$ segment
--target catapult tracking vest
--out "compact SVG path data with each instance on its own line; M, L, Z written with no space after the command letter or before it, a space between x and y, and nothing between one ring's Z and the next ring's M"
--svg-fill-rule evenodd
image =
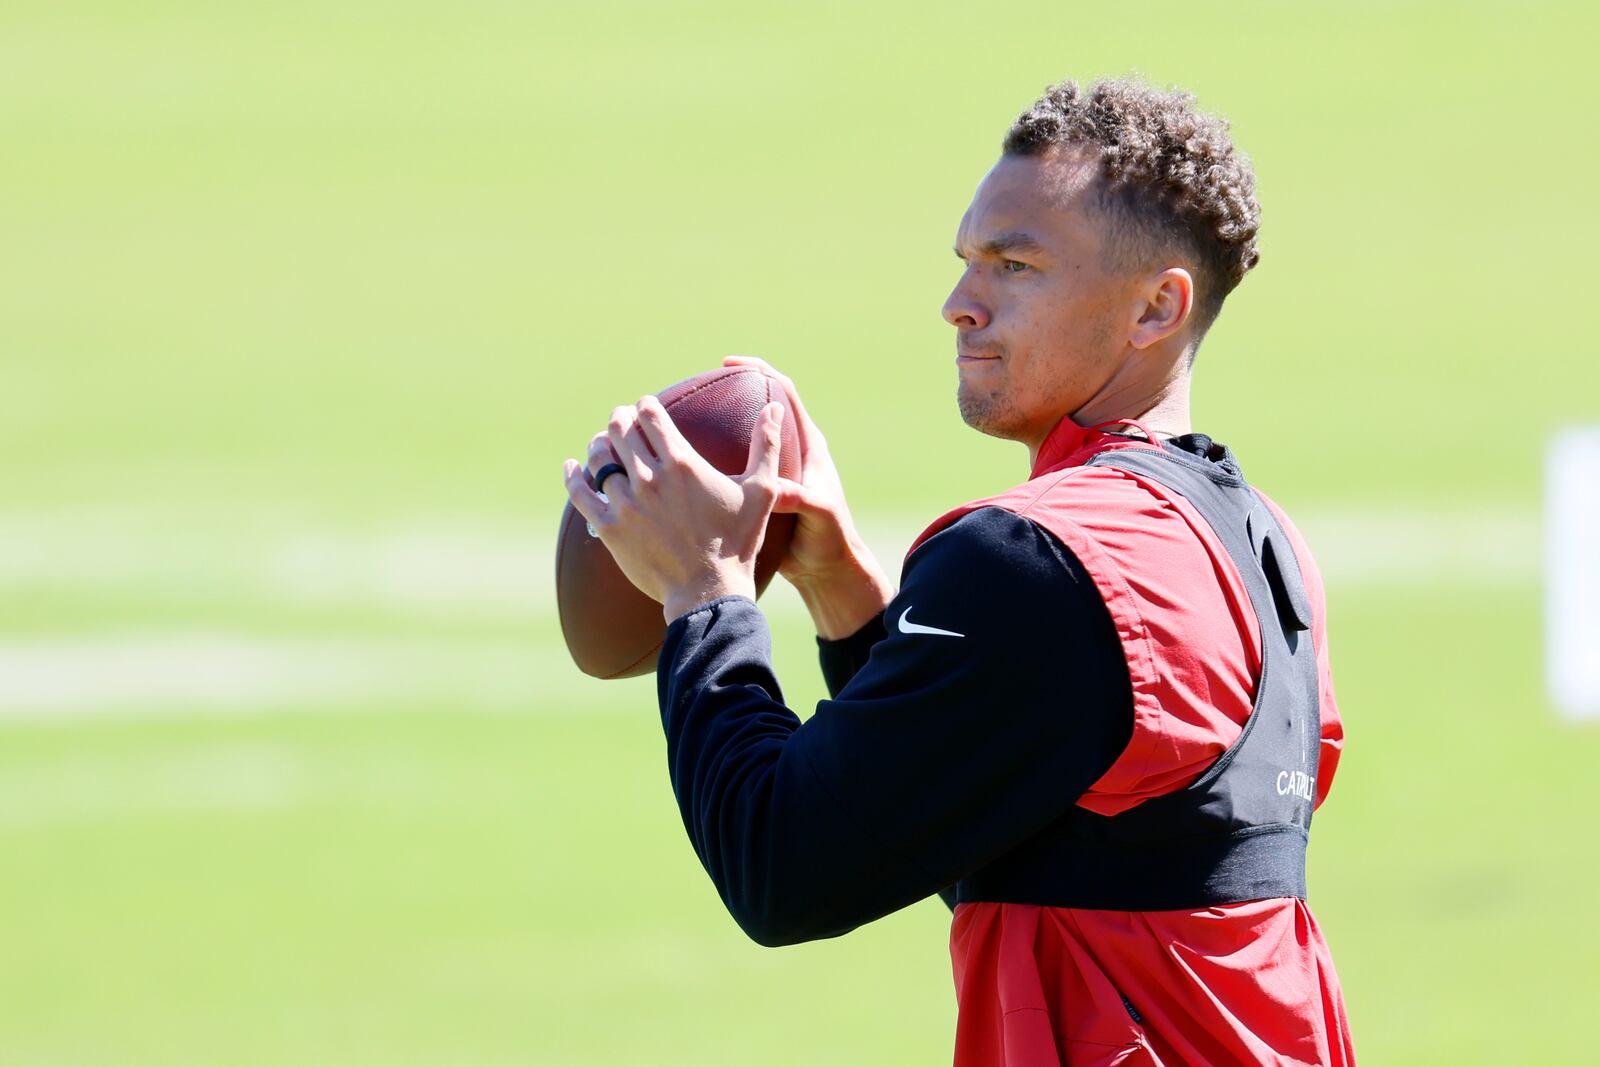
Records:
M1319 676L1311 635L1312 611L1289 537L1264 499L1246 483L1230 452L1216 445L1210 462L1174 447L1125 440L1096 452L1081 466L1047 472L1006 493L957 508L932 525L911 549L961 515L986 505L1008 509L1046 528L1075 553L1117 616L1119 565L1095 547L1095 531L1116 524L1119 517L1075 502L1074 481L1097 468L1114 468L1164 502L1187 501L1216 535L1226 560L1209 547L1215 565L1237 570L1259 626L1261 655L1252 708L1236 742L1190 784L1110 815L1080 805L1045 831L959 883L956 899L1073 908L1148 911L1190 909L1280 897L1306 897L1305 858L1313 809L1320 742ZM1137 656L1154 657L1153 685L1161 689L1163 649L1138 638L1138 626L1118 624L1130 666ZM1161 565L1124 554L1119 567ZM1074 714L1069 693L1063 696L1061 714ZM1195 647L1204 649L1207 635L1196 632Z

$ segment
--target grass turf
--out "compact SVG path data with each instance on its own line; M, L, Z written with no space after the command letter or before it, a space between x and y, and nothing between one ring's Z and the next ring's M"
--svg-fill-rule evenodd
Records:
M648 683L594 684L565 669L547 612L432 611L368 598L286 600L239 561L277 528L386 530L417 517L470 515L554 529L559 466L618 403L742 350L763 354L798 377L866 516L927 516L1017 477L1017 453L959 428L939 302L955 275L946 244L1007 120L1054 77L1141 69L1228 114L1261 175L1265 257L1206 344L1197 379L1197 424L1239 448L1252 477L1292 508L1530 511L1538 504L1538 450L1553 425L1600 416L1596 371L1563 306L1595 228L1585 203L1598 137L1584 114L1595 16L1567 5L1181 6L1126 12L1037 7L980 16L962 5L814 5L762 14L733 6L279 5L267 9L15 3L0 14L0 232L7 385L0 395L4 519L49 518L30 563L5 569L4 639L70 641L200 631L330 642L394 635L449 647L522 642L534 667L523 692L484 708L473 691L235 711L155 705L136 715L0 721L0 909L7 915L0 983L0 1062L21 1064L937 1062L947 1056L953 1013L940 906L927 903L835 942L770 953L741 940L694 862L669 799ZM1466 572L1455 580L1332 589L1334 659L1351 745L1312 852L1313 901L1342 970L1359 1052L1371 1062L1581 1062L1598 942L1581 919L1595 874L1583 785L1600 738L1555 722L1540 693L1537 589ZM105 575L67 551L63 531L116 545L138 525L137 543L183 546ZM805 627L780 618L780 671L798 707L819 695Z

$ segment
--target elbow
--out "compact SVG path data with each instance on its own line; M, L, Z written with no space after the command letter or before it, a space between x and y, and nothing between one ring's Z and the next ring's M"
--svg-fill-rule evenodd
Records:
M811 939L795 928L776 922L765 916L752 916L735 914L734 918L742 930L751 941L765 948L778 948L802 943Z
M729 898L725 902L731 915L742 931L756 944L769 948L777 948L840 936L856 926L813 906L803 906L771 897L758 900L744 900Z

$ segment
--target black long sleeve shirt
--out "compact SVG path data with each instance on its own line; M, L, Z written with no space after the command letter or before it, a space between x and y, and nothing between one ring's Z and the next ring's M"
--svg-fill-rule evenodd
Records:
M1000 857L1062 816L1113 763L1133 734L1132 692L1121 646L1104 602L1078 560L1046 530L1003 509L985 508L967 514L925 542L907 559L900 591L881 616L845 641L819 643L823 672L831 695L804 724L785 705L770 662L770 634L756 604L739 596L719 599L671 623L660 655L657 685L673 786L691 842L732 915L754 941L772 946L834 936L945 889Z

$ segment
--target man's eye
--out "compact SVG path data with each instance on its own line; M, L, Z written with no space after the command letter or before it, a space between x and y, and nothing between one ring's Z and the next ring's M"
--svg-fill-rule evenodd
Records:
M1022 262L1008 259L1004 261L1004 269L1010 273L1018 273L1028 269L1028 265Z

